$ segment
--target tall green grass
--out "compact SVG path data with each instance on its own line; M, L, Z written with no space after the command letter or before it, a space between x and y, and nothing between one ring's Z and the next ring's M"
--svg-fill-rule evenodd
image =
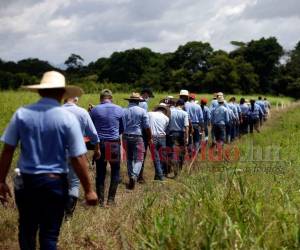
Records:
M253 147L265 149L271 145L279 148L279 159L275 154L275 159L265 156L270 161L266 162L234 162L210 163L198 162L195 167L199 170L194 172L190 175L184 174L179 178L175 188L170 191L164 186L154 192L150 192L145 195L142 203L136 212L132 230L128 230L127 234L133 249L300 249L300 161L299 148L300 132L299 128L300 120L300 109L297 108L286 113L267 124L263 133L245 137L237 145L244 156L250 142Z

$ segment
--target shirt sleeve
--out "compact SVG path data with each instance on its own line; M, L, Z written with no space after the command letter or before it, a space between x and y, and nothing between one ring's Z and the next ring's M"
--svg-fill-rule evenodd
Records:
M94 144L100 143L98 142L100 141L96 130L96 129L90 116L87 111L86 116L86 120L85 135L89 137L91 139L91 143Z
M211 112L207 107L206 111L207 115L207 119L209 123L211 119Z
M225 123L228 124L230 120L229 113L229 111L227 110L225 110Z
M184 121L184 126L187 127L189 126L189 117L187 112L185 112Z
M66 136L67 134L67 140L68 152L70 157L76 157L85 154L87 151L86 146L84 142L84 138L78 121L72 114L70 114L69 121L69 127L67 127Z
M123 109L121 107L120 111L119 126L119 134L123 134L125 129L125 113Z
M145 129L150 128L149 117L147 113L148 112L144 112L142 119L142 125L143 129Z
M200 108L198 114L198 118L201 124L204 120L203 117L204 119L203 114L201 107Z
M17 111L13 116L10 122L1 138L1 142L2 141L7 144L13 146L17 146L19 141L20 137L19 133L18 128Z

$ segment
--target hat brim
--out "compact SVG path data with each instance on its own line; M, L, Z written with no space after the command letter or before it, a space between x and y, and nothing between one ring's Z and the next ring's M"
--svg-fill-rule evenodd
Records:
M81 88L76 86L70 85L64 87L50 86L39 84L35 85L25 85L20 87L23 89L28 90L33 92L37 92L40 90L61 89L65 89L65 91L64 98L77 97L78 97L82 96L84 92Z
M143 99L127 98L124 98L124 100L131 101L144 102L146 101Z

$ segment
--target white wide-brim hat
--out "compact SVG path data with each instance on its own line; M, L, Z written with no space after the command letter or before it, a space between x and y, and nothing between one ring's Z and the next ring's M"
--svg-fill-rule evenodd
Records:
M182 96L189 96L189 91L187 90L181 90L179 95Z
M56 89L60 88L65 90L64 98L75 97L79 97L83 94L83 90L80 88L76 86L69 85L67 86L66 84L65 77L60 73L56 71L51 71L44 73L44 74L41 80L40 84L32 85L27 85L21 86L21 88L29 90L29 91L38 92L38 90L47 89Z

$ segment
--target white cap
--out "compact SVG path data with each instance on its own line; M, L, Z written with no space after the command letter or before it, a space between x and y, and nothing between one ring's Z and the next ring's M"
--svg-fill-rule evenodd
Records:
M187 90L181 90L179 95L182 96L189 96L189 91Z

